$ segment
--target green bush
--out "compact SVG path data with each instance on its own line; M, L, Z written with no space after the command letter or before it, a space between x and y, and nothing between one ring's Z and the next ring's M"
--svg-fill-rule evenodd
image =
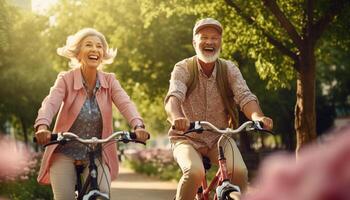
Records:
M181 177L181 171L177 164L176 163L163 165L158 165L157 163L151 162L140 162L137 160L133 160L127 159L125 164L136 172L150 176L158 177L162 180L179 180Z
M174 180L178 181L181 178L182 174L181 170L178 165L173 159L171 150L159 149L147 149L132 153L134 155L126 155L126 165L135 171L139 173L157 177L163 180ZM213 165L207 174L208 180L213 178L215 175L217 170L217 166Z

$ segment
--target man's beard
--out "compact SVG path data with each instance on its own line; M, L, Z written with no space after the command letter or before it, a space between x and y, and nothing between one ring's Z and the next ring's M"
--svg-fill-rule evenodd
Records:
M210 56L208 56L204 55L204 54L200 48L195 48L195 51L198 58L205 63L210 63L215 62L218 58L220 54L220 49L217 50L214 55Z

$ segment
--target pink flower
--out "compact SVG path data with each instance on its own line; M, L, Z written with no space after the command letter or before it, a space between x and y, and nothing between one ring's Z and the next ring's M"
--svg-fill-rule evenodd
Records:
M341 133L332 133L333 138L325 143L319 144L313 144L304 148L300 154L298 161L295 162L294 155L278 154L266 159L259 171L257 178L253 184L254 190L246 194L243 199L246 200L331 200L350 200L350 125L341 130Z
M28 162L30 159L30 154L26 146L21 142L6 138L0 138L0 180L5 180L3 179L11 180L15 177L23 173L28 170Z

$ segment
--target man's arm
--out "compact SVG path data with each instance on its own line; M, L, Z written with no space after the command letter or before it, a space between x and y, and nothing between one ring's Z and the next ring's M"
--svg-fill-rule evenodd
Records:
M273 127L273 121L271 118L264 116L264 115L259 105L256 101L249 101L243 108L243 112L248 119L256 121L261 121L266 129L271 130Z
M166 112L168 116L168 121L173 125L174 125L176 130L183 131L187 130L189 126L189 121L185 116L183 112L181 107L181 103L179 99L178 98L174 96L170 96L166 103L165 108Z

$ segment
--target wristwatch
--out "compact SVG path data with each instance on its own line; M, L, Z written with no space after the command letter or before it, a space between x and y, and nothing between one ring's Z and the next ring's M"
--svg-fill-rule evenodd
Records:
M139 128L141 128L145 129L145 125L143 124L139 124L135 126L134 129L135 130Z

